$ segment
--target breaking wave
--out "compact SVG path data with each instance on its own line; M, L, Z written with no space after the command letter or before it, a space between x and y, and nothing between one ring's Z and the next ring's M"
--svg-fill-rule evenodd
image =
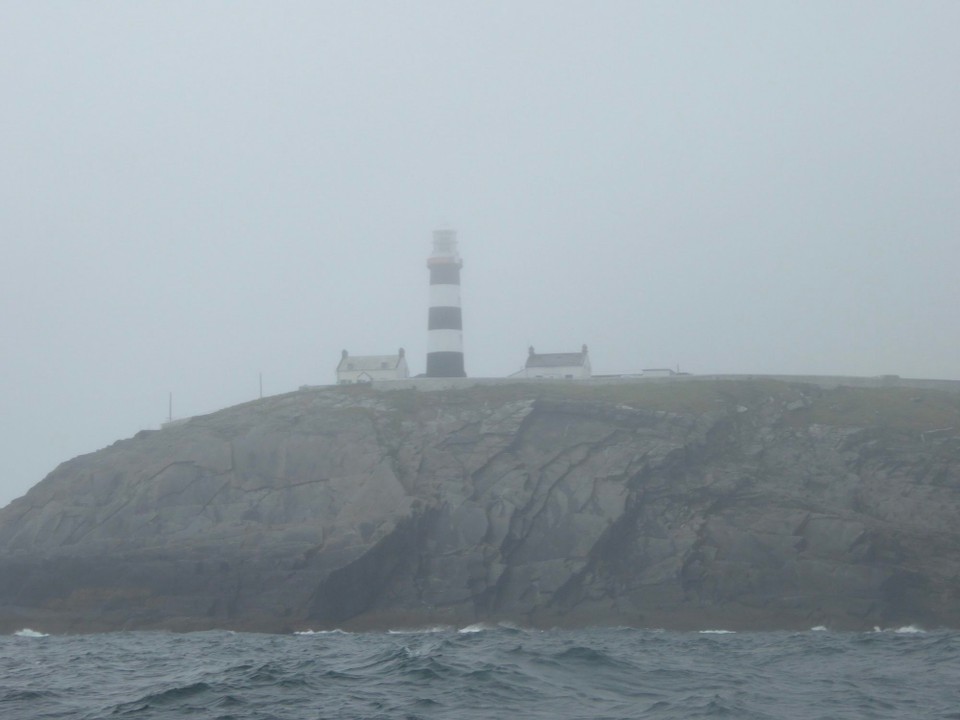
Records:
M34 638L49 637L49 635L45 633L39 632L29 628L24 628L14 633L15 636L22 637L29 637Z

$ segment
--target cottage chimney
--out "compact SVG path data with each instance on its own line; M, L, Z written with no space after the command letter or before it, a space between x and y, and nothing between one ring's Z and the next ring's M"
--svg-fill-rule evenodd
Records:
M404 348L400 347L398 353L400 358L404 358L405 356L405 352Z
M534 346L530 345L528 349L528 353L530 357L534 356L535 355L535 351Z
M582 354L585 355L588 353L588 348L586 344L583 344L582 347Z
M346 359L348 356L348 351L345 349L342 350L342 356L341 354L342 359Z

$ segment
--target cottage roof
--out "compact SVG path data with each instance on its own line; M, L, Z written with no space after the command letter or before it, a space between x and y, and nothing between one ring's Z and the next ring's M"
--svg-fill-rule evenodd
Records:
M530 368L560 367L581 366L585 365L587 361L587 348L585 344L580 352L570 353L553 353L539 354L535 353L534 348L530 348L525 367Z
M364 371L388 369L394 369L398 367L404 355L403 349L398 354L386 355L350 356L345 350L342 355L341 360L337 367L337 371Z

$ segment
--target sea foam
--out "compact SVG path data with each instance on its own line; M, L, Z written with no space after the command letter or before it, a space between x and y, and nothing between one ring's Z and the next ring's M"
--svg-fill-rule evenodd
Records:
M14 633L14 635L21 637L30 637L32 638L49 637L49 634L39 632L29 628L24 628Z

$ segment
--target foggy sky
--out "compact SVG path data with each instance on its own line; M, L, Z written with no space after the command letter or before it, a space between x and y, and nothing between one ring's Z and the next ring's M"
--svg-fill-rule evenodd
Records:
M373 355L406 348L412 373L424 371L430 232L443 225L459 231L466 368L471 376L503 376L522 367L528 344L543 352L574 351L587 342L595 373L670 366L694 373L823 373L959 379L960 231L960 2L515 2L23 2L0 1L0 205L3 426L0 430L0 506L24 492L58 464L165 421L172 390L175 417L208 412L257 397L261 371L265 395L332 381L341 350Z

